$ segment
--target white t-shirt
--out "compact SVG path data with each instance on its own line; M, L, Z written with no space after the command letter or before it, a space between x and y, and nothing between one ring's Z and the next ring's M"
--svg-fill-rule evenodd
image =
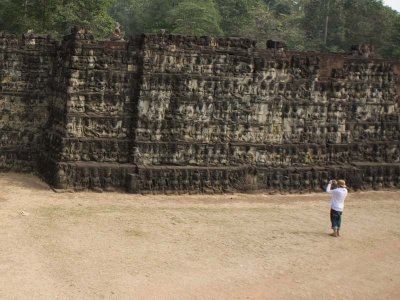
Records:
M348 193L347 189L345 188L339 187L333 190L331 190L331 184L328 184L326 188L326 192L330 193L332 195L331 200L331 208L336 211L341 211L342 213L344 206L344 201Z

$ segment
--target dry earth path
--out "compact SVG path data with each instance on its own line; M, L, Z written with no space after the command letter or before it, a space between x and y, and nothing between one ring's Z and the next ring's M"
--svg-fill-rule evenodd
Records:
M245 195L241 194L204 196L142 196L112 193L55 193L34 176L10 173L0 175L0 299L319 299L400 299L400 191L350 193L343 217L342 238L329 237L329 196L325 193L304 195Z

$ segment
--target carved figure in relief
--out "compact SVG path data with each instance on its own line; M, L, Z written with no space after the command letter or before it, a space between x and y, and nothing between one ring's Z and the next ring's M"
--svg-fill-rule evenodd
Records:
M231 186L231 183L229 179L229 172L228 170L224 170L223 172L222 170L222 179L221 183L222 191L226 193L230 193L234 191L233 190Z
M315 191L319 191L321 187L319 177L319 172L317 170L313 169L312 170L312 182L311 180L312 190Z
M79 176L80 176L79 181L80 182L83 189L85 189L90 187L90 172L88 168L87 167L83 167L85 168L82 168L80 173Z
M90 144L86 142L82 144L81 156L81 160L86 161L90 161Z
M324 170L320 172L320 177L321 181L320 179L321 184L327 182L329 179L329 175L328 171Z
M190 186L190 183L189 174L188 170L185 170L181 171L182 176L181 179L181 189L183 193L185 193L189 190Z
M384 180L384 176L382 167L378 167L375 172L376 172L375 181L373 187L375 190L379 190L383 188Z
M172 154L172 163L176 165L180 164L182 160L183 156L183 149L180 149L183 147L178 147Z
M303 175L302 178L304 178L304 183L301 187L301 192L311 192L312 190L312 173L308 171L302 174Z
M274 191L278 192L282 190L282 176L280 171L278 170L274 172L272 180L272 187L273 191Z
M394 188L395 186L395 179L394 168L388 167L386 169L385 175L384 186L390 188Z
M290 192L295 193L301 192L302 191L301 188L300 175L295 169L294 173L291 174L290 178L291 183L291 187Z
M211 182L210 173L209 169L204 172L203 182L202 183L202 188L203 192L209 194L214 192L213 186Z
M364 180L363 180L365 189L366 188L370 188L373 187L374 182L374 178L373 173L371 167L367 167L367 169L365 171Z
M158 182L159 182L159 190L165 193L169 191L170 189L170 175L168 171L164 170L163 170L160 175Z
M108 157L107 160L111 162L115 162L119 160L119 156L120 150L118 144L119 143L115 141ZM104 154L105 155L107 155L106 151Z
M102 192L102 188L100 180L99 173L97 168L94 168L92 174L92 176L90 176L90 188L97 192Z
M288 174L286 174L283 176L282 185L282 193L285 194L285 193L290 192L291 188L291 182L290 178Z
M114 31L113 29L111 40L114 41L123 41L124 33L122 30L120 23L117 22L116 21Z
M66 145L64 145L62 149L61 156L61 160L66 161L72 160L72 156L70 152L71 152L69 147Z
M133 147L133 155L132 153L133 158L133 162L135 163L139 163L141 162L142 154L140 152L139 147Z
M367 44L363 43L365 44L355 45L354 45L351 47L351 51L353 56L361 56L364 58L374 57L375 55L375 47L371 45Z
M150 194L153 190L153 175L151 170L146 170L144 175L145 179L144 182L145 188L144 186L144 191L150 192Z
M67 177L63 169L59 168L57 172L56 178L55 179L55 183L54 187L57 189L66 189L68 186Z
M261 166L266 164L267 162L267 156L265 152L264 151L260 152L262 151L257 151L256 154L256 161L257 165L261 165Z
M222 171L218 170L214 170L212 173L212 177L213 187L214 192L218 193L222 192Z
M113 186L112 175L112 173L110 168L107 168L105 171L105 176L103 182L104 180L104 190L110 192L115 190Z
M189 192L190 193L199 193L201 190L201 184L200 175L199 171L194 171L191 175L192 178L191 183L191 188Z
M170 181L170 189L172 193L176 193L175 194L180 192L180 185L178 173L176 170L173 170L172 175L172 177Z

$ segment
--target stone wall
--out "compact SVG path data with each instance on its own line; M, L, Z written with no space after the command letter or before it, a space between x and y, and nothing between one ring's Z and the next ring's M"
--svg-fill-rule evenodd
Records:
M96 41L89 33L75 32L58 44L44 38L34 44L3 37L0 55L3 55L0 99L6 107L14 105L13 110L2 110L0 125L1 154L6 153L3 165L16 168L36 167L49 184L58 189L126 190L135 193L215 193L235 191L303 192L320 191L329 178L345 178L353 189L400 187L400 108L400 66L398 62L351 55L287 52L277 49L258 49L252 40L232 38L189 37L174 35L145 35L128 41L108 42ZM7 119L17 117L25 122L8 124Z
M56 42L47 36L31 35L18 39L14 36L0 35L0 170L28 171L35 169L40 137L43 132L48 116L48 110L51 93L51 80L54 62Z
M176 184L187 177L187 185L203 192L216 192L241 189L266 189L270 191L288 192L319 191L329 178L345 177L354 187L360 188L373 183L365 184L368 162L379 162L381 170L371 168L386 175L373 175L374 186L391 186L400 182L388 173L399 174L399 99L398 64L394 62L335 54L301 53L256 49L252 40L240 39L218 39L152 35L143 37L143 79L138 105L138 114L135 139L134 162L140 168L138 182L135 188L165 192L186 189ZM158 172L164 174L155 176L161 179L150 184L148 180ZM238 176L234 168L242 168L244 173Z
M122 42L107 42L95 41L90 34L75 33L65 37L60 46L57 53L57 72L54 78L54 93L49 120L44 139L45 149L41 156L41 172L50 184L59 189L72 188L76 190L80 190L89 188L97 190L109 190L126 186L126 176L135 170L134 165L130 164L130 156L132 144L132 129L135 107L134 100L139 88L138 63L138 45L133 39L130 43Z

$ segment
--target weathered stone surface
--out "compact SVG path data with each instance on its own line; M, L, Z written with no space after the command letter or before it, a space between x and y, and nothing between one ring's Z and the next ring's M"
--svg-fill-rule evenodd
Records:
M14 170L29 171L34 169L36 156L40 142L40 137L44 130L48 117L48 110L52 92L49 84L53 70L55 54L55 41L47 37L36 35L27 36L22 39L18 39L13 36L0 35L0 170Z
M399 109L400 81L400 63L373 57L373 47L365 45L354 47L350 55L277 51L277 42L266 49L257 49L252 39L193 37L174 35L146 35L127 41L96 41L88 31L75 30L60 43L38 35L25 36L23 40L8 36L0 36L0 170L37 170L56 189L92 189L98 191L124 190L137 193L217 193L237 191L302 192L319 191L330 178L345 178L353 189L380 189L400 186L400 114Z

